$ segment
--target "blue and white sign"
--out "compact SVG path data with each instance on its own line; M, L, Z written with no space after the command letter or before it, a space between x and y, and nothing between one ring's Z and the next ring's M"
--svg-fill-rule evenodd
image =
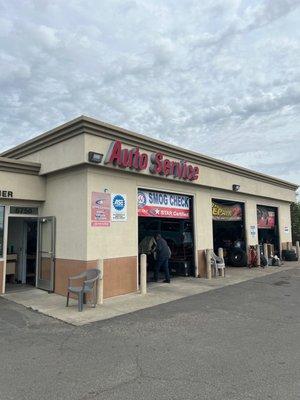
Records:
M127 200L126 195L122 194L112 194L111 197L111 221L119 222L123 221L127 221Z

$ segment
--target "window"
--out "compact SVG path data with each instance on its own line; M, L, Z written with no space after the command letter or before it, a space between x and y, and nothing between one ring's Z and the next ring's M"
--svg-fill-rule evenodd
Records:
M5 208L4 206L0 206L0 257L3 257L3 251L4 233L4 212Z

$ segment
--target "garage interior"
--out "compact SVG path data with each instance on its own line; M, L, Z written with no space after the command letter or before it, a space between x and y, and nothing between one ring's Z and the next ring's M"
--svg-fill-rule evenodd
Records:
M214 252L218 255L218 249L223 248L225 262L227 266L238 267L243 267L247 266L247 258L245 234L245 225L244 221L245 219L244 204L240 202L236 202L218 199L212 199L213 239Z
M280 256L279 240L278 221L278 209L274 207L269 207L261 205L257 205L257 215L258 237L258 241L261 248L261 253L263 250L263 245L265 244L272 245L274 255Z
M147 282L151 281L153 277L153 272L155 260L154 253L149 250L154 250L155 244L151 240L158 232L166 240L171 250L171 257L169 261L169 266L171 277L182 276L195 276L195 265L193 219L193 199L189 195L189 202L188 218L181 217L177 218L173 216L168 218L161 216L163 212L158 215L150 209L147 216L140 216L139 210L138 223L138 232L139 254L147 253ZM152 192L153 193L161 193L162 195L183 196L172 193ZM160 278L164 275L160 272Z

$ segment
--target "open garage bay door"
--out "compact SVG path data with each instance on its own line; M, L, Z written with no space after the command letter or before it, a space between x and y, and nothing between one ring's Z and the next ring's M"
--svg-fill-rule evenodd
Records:
M273 249L272 253L279 255L279 243L278 220L278 212L277 208L259 205L257 207L257 216L258 236L258 240L260 245L262 246L266 244L272 245Z
M194 249L193 216L193 210L192 197L186 195L146 190L139 189L138 194L138 221L139 243L139 253L146 253L148 256L148 270L150 273L153 268L154 259L151 253L151 240L156 233L160 233L167 242L171 250L172 254L169 264L171 271L173 275L190 276L195 274Z
M223 248L224 252L225 261L227 265L239 267L243 267L247 265L247 258L245 236L244 211L244 205L243 203L217 199L213 199L212 204L213 235L215 253L217 253L219 247Z

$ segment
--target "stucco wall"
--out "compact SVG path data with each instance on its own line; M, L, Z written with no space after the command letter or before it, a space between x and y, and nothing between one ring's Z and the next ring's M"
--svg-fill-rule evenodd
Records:
M1 190L12 191L14 200L15 199L32 200L41 201L45 200L46 193L45 178L40 176L13 172L0 171L0 186Z
M287 202L271 200L266 198L221 190L205 188L194 185L187 185L172 181L165 181L147 176L141 176L133 174L129 175L125 172L104 170L100 168L90 168L88 174L88 207L87 230L88 234L87 253L88 259L94 259L100 256L104 258L119 257L137 255L138 239L137 192L138 188L175 192L194 196L195 242L196 250L204 249L213 247L212 210L212 198L243 202L245 206L245 226L248 245L258 244L257 223L257 205L264 205L278 208L280 231L280 240L284 242L291 241L291 233L286 233L284 229L287 225L290 229L290 206ZM122 193L127 195L128 205L128 222L112 222L110 227L91 227L90 213L91 195L92 191L104 192L105 188L111 193ZM256 235L251 237L250 228L253 224L256 228Z
M40 215L45 216L56 216L56 257L58 258L82 260L86 260L87 250L86 246L87 242L86 236L87 202L87 180L86 171L83 167L82 169L63 172L53 175L47 176L47 192L46 201L41 208Z
M44 174L52 172L58 170L83 163L86 159L85 150L85 144L84 146L85 139L84 134L81 134L43 149L22 158L25 161L36 162L41 164L40 174Z
M163 181L148 177L131 174L130 176L124 172L113 171L96 168L90 168L88 174L88 203L89 205L87 227L88 231L88 248L87 253L89 259L97 258L102 255L102 257L120 257L137 255L138 227L137 204L137 192L138 188L148 188L163 191L167 189L172 192L184 193L195 196L196 192L192 186L182 185L174 182L170 182L166 185ZM127 195L128 209L128 218L127 222L112 222L110 227L91 227L90 213L91 195L92 191L103 192L105 188L111 193L122 193Z
M199 167L199 177L193 184L214 188L223 189L228 191L232 191L232 185L236 184L240 185L240 193L249 194L254 194L258 196L266 197L274 199L279 199L285 201L295 201L295 192L291 190L268 183L235 174L201 165L193 163L192 164ZM112 141L88 134L85 134L85 153L87 157L89 151L101 153L105 156ZM153 176L147 169L138 172L132 171L133 174L141 176ZM148 151L141 148L140 151L146 153L150 157L151 154L160 150L159 148L153 149L153 151ZM117 170L121 168L108 165L104 166L102 162L103 168ZM167 182L171 182L175 180L171 177L163 179ZM122 148L132 149L133 146L124 144ZM170 159L176 161L181 161L171 156ZM185 186L190 186L190 182L185 182ZM188 188L184 190L192 190Z

